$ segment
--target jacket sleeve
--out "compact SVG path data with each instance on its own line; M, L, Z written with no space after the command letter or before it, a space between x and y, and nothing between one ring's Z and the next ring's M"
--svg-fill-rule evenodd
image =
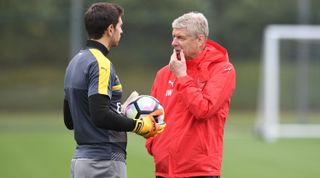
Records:
M232 64L227 62L223 63L213 64L217 66L212 67L211 71L206 72L209 76L202 89L197 83L192 77L188 76L181 77L177 79L177 84L176 89L178 93L182 96L182 100L186 105L190 113L194 115L196 119L204 119L209 118L217 112L222 106L225 102L229 102L235 87L235 70Z
M153 137L152 137L148 139L147 138L145 145L145 146L147 150L150 155L154 155L152 153L152 151Z

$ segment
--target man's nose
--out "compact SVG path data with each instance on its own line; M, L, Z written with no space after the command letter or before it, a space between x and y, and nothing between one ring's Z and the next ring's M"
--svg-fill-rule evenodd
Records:
M178 45L178 43L176 39L177 38L173 38L172 42L171 43L172 46L174 47Z

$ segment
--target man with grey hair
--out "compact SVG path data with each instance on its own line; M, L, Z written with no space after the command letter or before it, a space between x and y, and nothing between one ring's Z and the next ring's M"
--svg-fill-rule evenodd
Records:
M151 91L151 95L157 98L164 107L166 114L165 121L167 125L165 130L158 137L150 138L146 141L146 147L149 153L154 157L155 167L155 174L157 178L166 177L174 178L191 177L214 178L220 177L222 160L224 131L224 126L229 110L230 101L235 87L235 78L236 74L233 66L229 61L226 49L208 38L209 31L207 20L203 14L198 12L191 12L181 16L173 21L172 26L172 39L173 52L170 58L170 63L158 71Z

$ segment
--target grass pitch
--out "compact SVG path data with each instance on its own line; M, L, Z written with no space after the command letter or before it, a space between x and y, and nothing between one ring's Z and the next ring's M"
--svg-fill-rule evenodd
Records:
M69 177L70 160L72 156L75 146L72 133L63 127L62 113L2 113L0 116L0 140L1 144L0 151L0 177L9 178L65 178ZM316 178L320 177L319 161L320 159L320 139L283 139L271 144L262 141L253 136L253 127L254 113L231 113L226 125L225 144L222 177L227 178L241 177L252 178L298 178L302 177L311 178ZM153 160L147 153L144 147L144 139L129 132L128 153L128 159L127 161L129 178L147 178L154 177L153 170L154 172Z

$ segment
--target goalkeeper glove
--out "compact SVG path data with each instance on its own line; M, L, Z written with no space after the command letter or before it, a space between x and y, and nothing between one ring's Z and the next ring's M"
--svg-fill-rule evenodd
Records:
M166 125L165 124L161 124L161 125L155 122L154 118L159 116L159 115L163 114L163 111L159 109L155 111L144 117L140 119L134 119L136 120L136 124L134 129L132 131L146 138L154 137L155 136L163 131Z

